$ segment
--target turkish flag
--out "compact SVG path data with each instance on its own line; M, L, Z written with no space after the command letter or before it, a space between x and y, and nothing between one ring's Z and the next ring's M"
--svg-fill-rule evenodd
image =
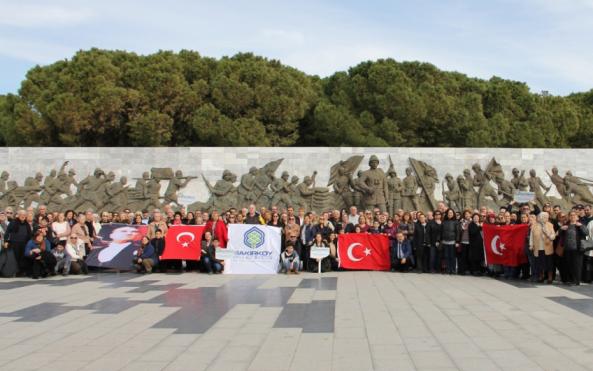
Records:
M184 225L173 225L168 230L165 239L165 249L160 259L165 260L175 259L184 260L200 260L201 254L201 243L204 226Z
M388 237L384 235L360 233L351 233L349 234L340 234L338 241L338 252L340 267L347 269L370 270L390 270L390 246Z
M529 224L524 224L506 225L502 226L490 224L483 224L483 236L486 261L487 264L498 264L515 267L528 261L525 253L524 248L529 230Z

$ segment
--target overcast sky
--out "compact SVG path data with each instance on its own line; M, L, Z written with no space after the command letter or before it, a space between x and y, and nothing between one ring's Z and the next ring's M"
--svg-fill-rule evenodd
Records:
M168 50L193 49L206 56L218 57L245 51L276 59L311 74L325 76L367 60L390 57L399 61L417 60L431 63L442 69L459 71L473 77L488 78L494 75L509 79L527 82L533 92L547 90L553 94L562 95L593 89L593 0L522 0L458 1L436 0L392 1L314 0L287 1L261 0L240 1L128 0L0 0L0 93L16 92L28 69L38 64L46 64L71 57L77 50L90 48L123 49L145 54L163 49Z

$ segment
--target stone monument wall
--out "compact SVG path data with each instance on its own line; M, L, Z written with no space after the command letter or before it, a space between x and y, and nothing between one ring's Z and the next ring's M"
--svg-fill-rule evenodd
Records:
M63 194L54 196L70 203L75 202L77 193L87 193L86 202L80 201L78 207L92 207L94 202L89 193L111 194L108 189L123 176L127 177L127 184L118 188L128 188L128 192L138 186L135 178L141 178L144 172L157 168L157 172L170 167L169 175L160 175L160 202L171 201L165 197L172 173L180 169L184 175L197 177L175 191L180 203L213 208L224 204L214 202L211 187L217 187L225 169L228 176L226 183L230 188L223 190L231 192L240 184L242 178L252 167L261 169L272 162L283 159L275 164L268 185L268 203L278 194L275 201L279 203L282 197L278 191L269 190L285 171L289 174L288 183L298 177L293 186L293 190L315 171L314 183L305 184L302 189L311 189L313 194L305 197L309 209L319 199L318 205L334 206L337 195L323 195L323 187L333 194L334 186L328 186L332 167L357 155L363 156L355 169L349 169L353 179L357 178L356 172L369 170L369 158L376 154L380 169L386 172L390 168L396 172L399 179L405 179L407 167L412 169L410 181L415 178L418 184L416 193L422 208L431 208L422 183L432 178L433 200L444 200L443 190L449 190L443 181L448 172L455 180L466 169L471 169L471 179L477 175L471 166L478 163L485 172L492 171L485 181L497 192L504 184L496 184L494 177L503 172L507 182L511 180L513 167L525 172L524 177L528 179L530 170L534 169L544 186L553 185L549 174L554 166L558 168L560 176L564 178L567 171L572 171L571 179L580 181L569 190L559 190L554 186L544 194L552 201L588 202L590 191L588 180L593 179L593 168L590 164L593 149L518 149L496 148L357 148L347 147L275 148L271 147L233 148L210 147L174 148L36 148L15 147L0 149L4 161L0 170L7 172L0 183L4 206L17 201L23 206L24 198L29 195L28 203L46 203L57 191L38 200L33 194L36 186L42 184L52 168L58 173L64 161L69 161L61 174L64 179L71 168L76 174L71 177L77 182L89 177L90 181L78 191L74 184L70 186L72 195ZM93 184L93 174L97 168L102 169L105 177L112 172L110 181ZM359 192L359 203L364 203L371 193ZM471 186L478 195L484 190L478 183ZM40 173L44 178L35 183L35 173ZM356 193L352 185L347 185L347 192ZM8 200L9 191L18 195ZM436 169L436 176L426 173ZM352 161L343 165L352 166ZM344 207L347 201L337 206ZM37 189L38 195L44 191Z

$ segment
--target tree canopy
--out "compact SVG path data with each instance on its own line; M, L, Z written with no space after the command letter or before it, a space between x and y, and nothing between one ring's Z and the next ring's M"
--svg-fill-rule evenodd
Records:
M564 97L531 93L526 84L494 77L488 80L472 78L460 73L443 71L428 63L396 61L392 59L363 62L345 72L337 72L326 78L311 76L273 60L245 53L219 59L204 57L195 51L161 52L144 56L129 52L93 49L79 52L70 59L32 68L27 74L17 94L0 95L0 143L10 146L382 146L537 147L593 147L593 90Z

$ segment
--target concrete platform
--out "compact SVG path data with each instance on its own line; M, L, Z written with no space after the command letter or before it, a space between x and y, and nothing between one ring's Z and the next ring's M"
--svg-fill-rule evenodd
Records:
M129 274L96 274L89 276L56 277L38 281L27 279L0 279L0 370L384 370L429 369L495 370L581 370L593 368L593 287L588 285L572 288L501 281L489 278L377 272L336 272L319 276L315 274L264 276L210 276L196 273L139 275Z

